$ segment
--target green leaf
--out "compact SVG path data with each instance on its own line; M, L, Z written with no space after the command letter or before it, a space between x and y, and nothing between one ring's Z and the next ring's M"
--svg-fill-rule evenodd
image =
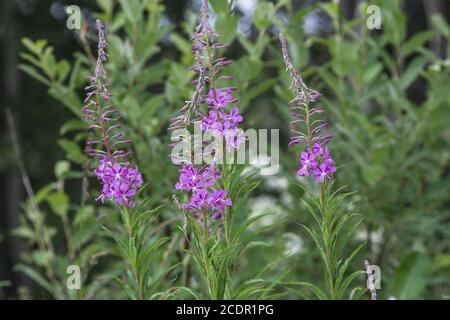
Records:
M385 173L385 167L382 165L377 163L373 163L373 164L368 165L363 172L365 178L367 182L370 186L374 186L383 177Z
M405 257L402 261L399 267L395 271L389 292L397 298L400 299L418 299L426 285L428 274L430 270L430 259L426 254L422 253L414 252Z
M253 14L253 22L258 29L266 29L272 25L273 17L275 10L273 4L268 2L259 2Z
M450 30L449 26L441 14L437 14L432 16L432 22L435 28L439 30L445 37L450 37Z
M165 97L164 95L154 95L143 105L141 113L143 121L147 122L152 118L154 114L158 109L163 104Z
M423 69L427 61L427 58L420 56L414 59L408 66L405 71L401 76L399 81L400 89L404 90L408 88L416 79L419 75L419 74Z
M221 36L221 41L225 43L231 43L234 39L236 36L236 31L239 20L239 19L238 15L231 15L221 14L217 16L217 18L215 26L217 31Z
M56 60L53 53L53 47L46 47L42 56L41 57L41 61L42 69L47 75L51 80L56 80L55 78L57 65Z
M18 68L33 78L44 84L48 86L50 86L50 82L47 79L47 78L40 74L35 68L30 66L31 65L19 64Z
M59 179L63 178L70 170L70 163L69 161L61 160L55 164L54 170L55 176Z
M38 265L44 267L49 266L50 261L51 257L51 253L49 251L41 250L35 250L34 252L33 250L32 257L33 261Z
M140 5L140 1L138 0L131 1L127 0L120 0L121 7L122 7L128 20L133 23L135 23L140 20L141 12Z
M12 231L12 234L16 236L31 240L35 240L36 238L34 231L24 225L21 226L17 228Z
M98 5L100 6L102 10L109 14L111 13L113 8L113 4L114 4L112 0L97 0Z
M36 67L40 68L41 66L41 64L39 60L34 56L30 54L22 52L19 53L19 54L21 58L22 58L26 61L30 63Z
M63 82L66 78L69 73L70 69L70 64L65 60L61 60L57 65L57 79L59 82Z
M210 0L209 2L211 5L216 14L223 13L228 13L229 10L228 3L226 0Z
M192 45L190 41L187 40L183 37L177 33L173 32L170 36L170 41L178 50L184 54L191 54L192 49Z
M27 49L33 53L38 56L41 55L42 51L42 50L47 44L47 40L37 40L33 42L31 39L24 37L26 38L22 38L22 43Z
M326 294L324 293L322 289L315 285L311 283L307 282L291 282L285 284L302 286L308 288L315 294L318 299L323 300L327 300L328 298Z
M424 43L433 38L435 35L433 32L429 31L425 31L417 33L413 36L403 45L401 49L401 53L403 56L407 56L412 53L417 49L421 47Z
M36 271L33 269L25 265L21 264L19 264L14 268L15 270L23 273L42 287L55 297L54 291L52 285L41 275Z
M84 161L86 157L85 156L81 150L78 144L72 141L65 139L60 139L59 141L58 139L58 144L66 153L67 158L70 160L74 161L75 163L82 164Z
M368 68L364 70L363 79L365 83L369 83L371 82L379 76L380 72L382 72L383 68L383 64L379 63L375 63L371 65L367 67Z
M245 111L245 106L247 106L250 102L253 99L264 92L272 87L277 81L277 79L267 79L263 81L262 81L251 87L243 93L241 99L240 105Z
M320 5L330 16L331 17L336 20L338 19L339 11L339 7L337 2L330 2L326 3L320 3Z
M446 254L448 255L439 255L435 257L433 261L432 268L433 272L443 269L448 268L450 268L450 254Z
M77 94L72 90L56 82L57 83L53 83L49 90L49 94L59 101L65 106L69 108L76 116L81 116L81 110L82 102Z
M79 119L71 119L63 124L59 131L60 135L64 135L69 132L76 130L79 130L86 129L86 126L87 127L85 122Z
M54 193L50 195L47 197L47 201L49 204L51 208L54 213L61 216L66 215L69 207L69 198L65 193L59 192L58 193Z

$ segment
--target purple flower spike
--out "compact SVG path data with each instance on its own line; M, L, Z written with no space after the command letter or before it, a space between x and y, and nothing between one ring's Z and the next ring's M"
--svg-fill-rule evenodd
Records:
M311 146L316 142L324 143L327 140L325 136L320 135L320 130L327 125L327 122L322 120L314 120L314 115L323 113L323 110L312 105L318 98L321 94L317 91L309 88L294 67L290 59L286 40L282 34L279 35L283 57L287 70L292 78L292 82L290 88L296 96L290 101L291 108L289 113L296 119L291 122L291 125L295 127L299 125L307 128L308 132L306 133L296 130L291 131L295 134L292 135L290 145L299 143L303 143Z
M239 108L237 107L232 108L227 114L226 107L236 102L232 95L232 88L224 88L222 89L210 90L208 97L204 101L210 108L209 112L201 118L200 127L202 131L219 135L225 138L225 142L227 150L230 151L238 149L245 142L245 137L241 129L238 128L238 124L244 120L242 115L239 112Z
M329 122L319 119L315 119L316 115L324 114L324 110L317 108L312 105L321 95L318 91L308 88L304 81L294 67L290 59L286 40L282 33L279 35L283 57L287 69L292 79L290 89L296 96L291 100L290 114L295 118L291 122L291 138L289 146L301 143L306 145L306 152L302 152L300 156L300 167L297 171L297 176L313 176L317 182L321 184L326 180L331 180L336 169L328 148L323 146L331 140L331 135L321 135L321 130L327 126Z
M189 202L182 207L185 209L201 215L201 214L205 212L210 212L210 217L214 220L218 220L222 219L226 207L233 205L230 199L226 198L227 194L225 190L221 189L215 191L209 192L204 189L200 189L194 194Z
M137 193L137 189L143 184L141 173L137 167L131 167L129 163L112 163L105 159L101 159L98 167L96 168L95 173L103 185L102 194L97 198L103 202L106 200L115 200L120 205L125 205L132 208L135 204L132 200L132 197Z
M213 166L208 166L201 169L194 167L190 164L188 164L183 166L180 170L180 176L179 181L176 185L176 189L181 190L191 190L195 191L208 188L213 186L220 177L220 171L216 170Z
M142 185L142 176L137 167L132 168L128 162L121 162L129 153L117 147L132 141L123 139L123 133L117 130L121 126L115 122L121 118L117 111L108 101L113 95L108 91L109 84L106 83L107 78L107 74L104 67L107 57L106 49L107 45L105 37L104 26L100 20L96 20L96 24L98 31L98 56L94 73L90 78L90 84L86 87L87 93L84 102L86 103L81 109L86 119L93 123L88 128L92 130L97 131L100 137L86 142L88 147L86 151L89 156L99 157L100 163L95 170L95 174L102 184L102 194L97 198L103 202L106 200L115 200L118 204L133 207L135 204L132 200L136 193L138 188ZM103 144L104 150L99 149Z
M243 132L238 126L244 119L237 106L238 100L232 97L237 88L216 86L221 79L229 79L233 76L218 75L223 69L230 65L230 61L225 58L216 56L217 49L222 49L228 46L218 42L218 36L213 30L209 22L209 5L207 0L202 0L202 5L200 11L200 22L196 28L192 41L196 64L190 69L198 75L193 82L195 89L191 99L181 109L181 114L172 119L169 130L184 128L189 128L194 121L198 121L202 132L221 136L224 140L228 152L238 149L245 141L245 136ZM227 192L222 189L217 189L216 185L221 176L220 170L215 169L213 162L210 166L195 166L189 163L181 167L179 171L179 179L175 186L176 190L184 190L190 192L190 199L187 203L179 205L185 212L189 212L199 223L208 224L208 228L212 228L212 224L217 223L218 227L228 207L232 206L232 201L227 196Z

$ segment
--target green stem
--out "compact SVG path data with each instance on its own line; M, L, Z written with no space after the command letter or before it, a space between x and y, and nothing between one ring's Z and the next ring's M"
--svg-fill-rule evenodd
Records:
M321 234L323 243L325 247L325 255L323 263L324 264L325 272L324 276L329 290L330 298L333 300L337 298L335 292L335 275L333 269L333 257L334 247L333 240L330 236L332 229L332 224L331 220L329 216L328 207L328 198L326 182L321 185L321 192L320 199L322 219Z
M135 279L136 285L137 294L140 300L144 300L145 298L143 286L137 265L139 252L139 248L136 245L135 233L131 223L130 215L127 207L122 205L122 215L124 226L127 232L129 240L129 244L128 259L132 270L131 270Z

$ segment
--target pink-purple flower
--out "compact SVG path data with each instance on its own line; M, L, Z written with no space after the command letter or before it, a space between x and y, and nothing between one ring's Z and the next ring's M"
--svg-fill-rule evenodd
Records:
M99 165L95 170L95 173L97 177L103 185L102 194L97 198L103 202L106 200L115 200L120 205L125 205L132 208L135 204L132 200L133 196L137 193L137 189L143 184L141 173L137 167L132 167L128 162L124 163L117 163L119 162L111 163L106 158L102 158Z
M297 176L313 176L317 182L322 183L327 179L332 179L333 173L337 170L332 159L328 148L324 148L320 142L316 142L313 146L313 148L308 147L306 151L301 152L300 159L300 167L297 172Z
M232 201L228 198L226 191L222 189L214 190L209 192L205 189L200 189L194 193L190 201L182 206L183 208L195 214L195 216L201 216L207 213L212 220L218 220L222 219L224 213L226 208L232 205Z
M331 179L332 177L332 173L336 171L336 169L334 166L330 166L325 163L321 163L318 167L313 168L312 171L314 173L316 181L320 183L322 183L326 180L324 179Z
M205 100L205 103L210 106L214 109L223 109L227 107L228 103L232 103L236 102L232 95L234 88L230 88L228 87L226 88L221 88L215 89L211 88L208 95Z
M190 164L185 164L180 170L180 175L179 180L176 184L176 189L181 190L192 191L192 197L187 203L182 205L182 208L192 213L195 218L203 219L202 215L207 214L212 221L222 218L226 208L232 204L231 200L225 196L228 194L222 189L217 189L213 188L220 177L220 171L216 169L213 164L200 167L201 168L195 167Z
M298 169L297 174L299 176L309 176L312 169L316 167L317 165L314 154L311 153L307 151L301 153L300 158L301 167Z
M237 102L232 95L232 91L229 87L224 89L219 89L215 90L211 89L209 94L205 101L210 109L208 113L201 117L200 127L202 131L223 136L236 136L239 131L238 124L243 121L243 117L239 112L239 108L235 107L227 113L226 109L228 105ZM228 145L228 140L224 140L229 149L237 149L240 144L232 143Z
M226 107L237 102L237 100L233 98L232 93L233 89L227 88L214 90L212 88L209 94L205 101L210 108L209 112L201 118L200 129L204 132L214 134L223 137L227 151L237 150L245 141L245 136L242 130L237 127L243 121L243 117L239 112L239 107L234 107L227 113Z
M205 166L201 168L194 167L190 164L186 164L179 171L180 175L179 180L176 184L176 189L181 190L191 190L195 191L208 188L213 186L217 181L220 177L220 171L215 169L213 165Z

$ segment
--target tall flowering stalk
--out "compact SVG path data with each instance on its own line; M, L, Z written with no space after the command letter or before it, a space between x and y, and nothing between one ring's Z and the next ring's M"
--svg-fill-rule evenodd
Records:
M113 95L108 90L107 75L103 65L107 59L105 34L103 23L97 19L96 24L98 32L98 57L96 63L94 74L90 77L90 84L86 87L87 93L82 110L85 118L92 123L89 128L98 132L97 139L88 140L86 151L88 155L99 159L99 164L95 170L95 174L102 184L102 194L97 198L103 202L106 200L113 200L122 206L133 207L135 204L132 199L136 193L138 188L142 185L142 177L138 167L132 167L126 159L129 153L119 147L132 141L124 140L122 131L117 130L122 126L117 122L120 118L118 111L109 101Z
M156 210L144 210L145 201L138 207L133 199L143 182L141 173L137 167L133 167L127 159L129 153L119 147L132 141L123 139L123 133L119 130L121 126L118 122L120 118L118 110L109 102L112 96L108 89L107 76L104 66L108 56L106 52L107 43L105 37L104 26L101 21L97 19L96 24L98 32L98 55L94 73L90 78L90 84L86 87L87 93L85 104L82 109L85 118L92 123L89 127L98 137L88 141L86 151L88 155L99 159L99 163L95 170L96 175L102 185L102 193L96 198L102 202L109 200L116 202L120 207L122 220L125 231L105 229L117 243L119 252L128 263L127 278L118 280L131 299L146 299L152 297L149 288L150 277L152 269L149 264L156 257L161 246L167 239L162 237L153 243L149 244L147 239L151 222L155 217ZM133 207L132 213L128 210Z
M189 154L179 169L179 179L175 186L176 189L187 193L188 201L181 203L176 199L177 204L184 213L188 226L192 231L192 237L187 235L186 238L189 242L191 255L207 287L209 298L214 299L223 299L228 286L233 265L237 257L248 242L244 244L239 237L231 232L233 204L231 199L236 190L230 186L238 186L236 168L233 164L218 163L216 156L210 164L197 164L195 155ZM202 134L211 135L225 143L225 148L216 151L220 153L227 152L232 152L242 146L245 142L243 130L238 127L244 120L237 105L238 101L233 95L238 88L219 86L221 80L233 78L220 73L231 62L218 54L218 50L228 46L219 42L219 35L214 32L209 22L209 8L207 0L203 0L200 12L200 21L192 38L195 64L191 69L195 72L196 77L193 83L195 87L193 95L180 110L181 114L172 119L169 127L169 131L191 129L194 124L198 125ZM202 141L200 147L205 146ZM246 192L242 191L243 198Z
M192 38L194 55L197 63L191 68L198 76L193 82L195 89L191 99L180 110L181 114L172 119L169 129L171 131L178 129L191 127L195 122L199 123L201 131L206 134L211 134L224 139L228 150L238 149L244 141L244 134L238 126L243 120L236 105L237 101L233 96L236 87L218 87L217 82L222 79L229 79L233 77L218 74L223 68L229 65L230 61L222 57L217 57L216 51L227 46L218 42L218 35L213 30L209 22L209 13L208 0L203 0L200 12L200 21ZM217 222L220 226L226 210L232 203L225 189L217 186L222 174L213 161L210 165L195 165L192 156L188 155L189 160L179 169L180 177L175 189L187 191L191 194L189 201L180 207L190 214L209 232Z
M335 164L326 145L331 139L331 135L323 134L322 129L328 126L328 122L318 117L325 111L315 105L321 94L317 91L309 88L294 67L290 59L286 40L283 34L279 35L284 63L292 81L290 88L295 97L290 101L290 113L293 118L291 122L291 139L289 145L302 144L305 150L300 153L298 176L305 177L313 177L320 186L320 198L315 197L311 191L304 189L311 201L304 203L318 225L319 230L315 231L303 225L313 240L318 249L323 264L324 274L325 290L319 286L306 282L295 283L311 289L317 299L342 299L353 296L348 293L350 285L355 278L361 275L361 270L344 277L352 259L364 244L352 252L348 258L342 259L343 251L354 230L360 222L359 218L355 221L356 215L344 212L349 193L340 194L340 190L332 191L336 169Z
M317 90L309 89L292 64L289 55L286 40L282 33L279 36L284 60L286 68L292 79L292 83L290 88L296 96L290 102L290 113L294 119L291 122L291 137L289 146L301 143L306 146L306 150L300 153L300 167L297 172L297 176L313 176L318 183L323 183L326 179L331 180L333 174L336 170L335 164L331 157L329 149L323 146L331 140L331 135L322 135L321 130L328 126L328 122L316 117L325 111L313 105L321 94Z

